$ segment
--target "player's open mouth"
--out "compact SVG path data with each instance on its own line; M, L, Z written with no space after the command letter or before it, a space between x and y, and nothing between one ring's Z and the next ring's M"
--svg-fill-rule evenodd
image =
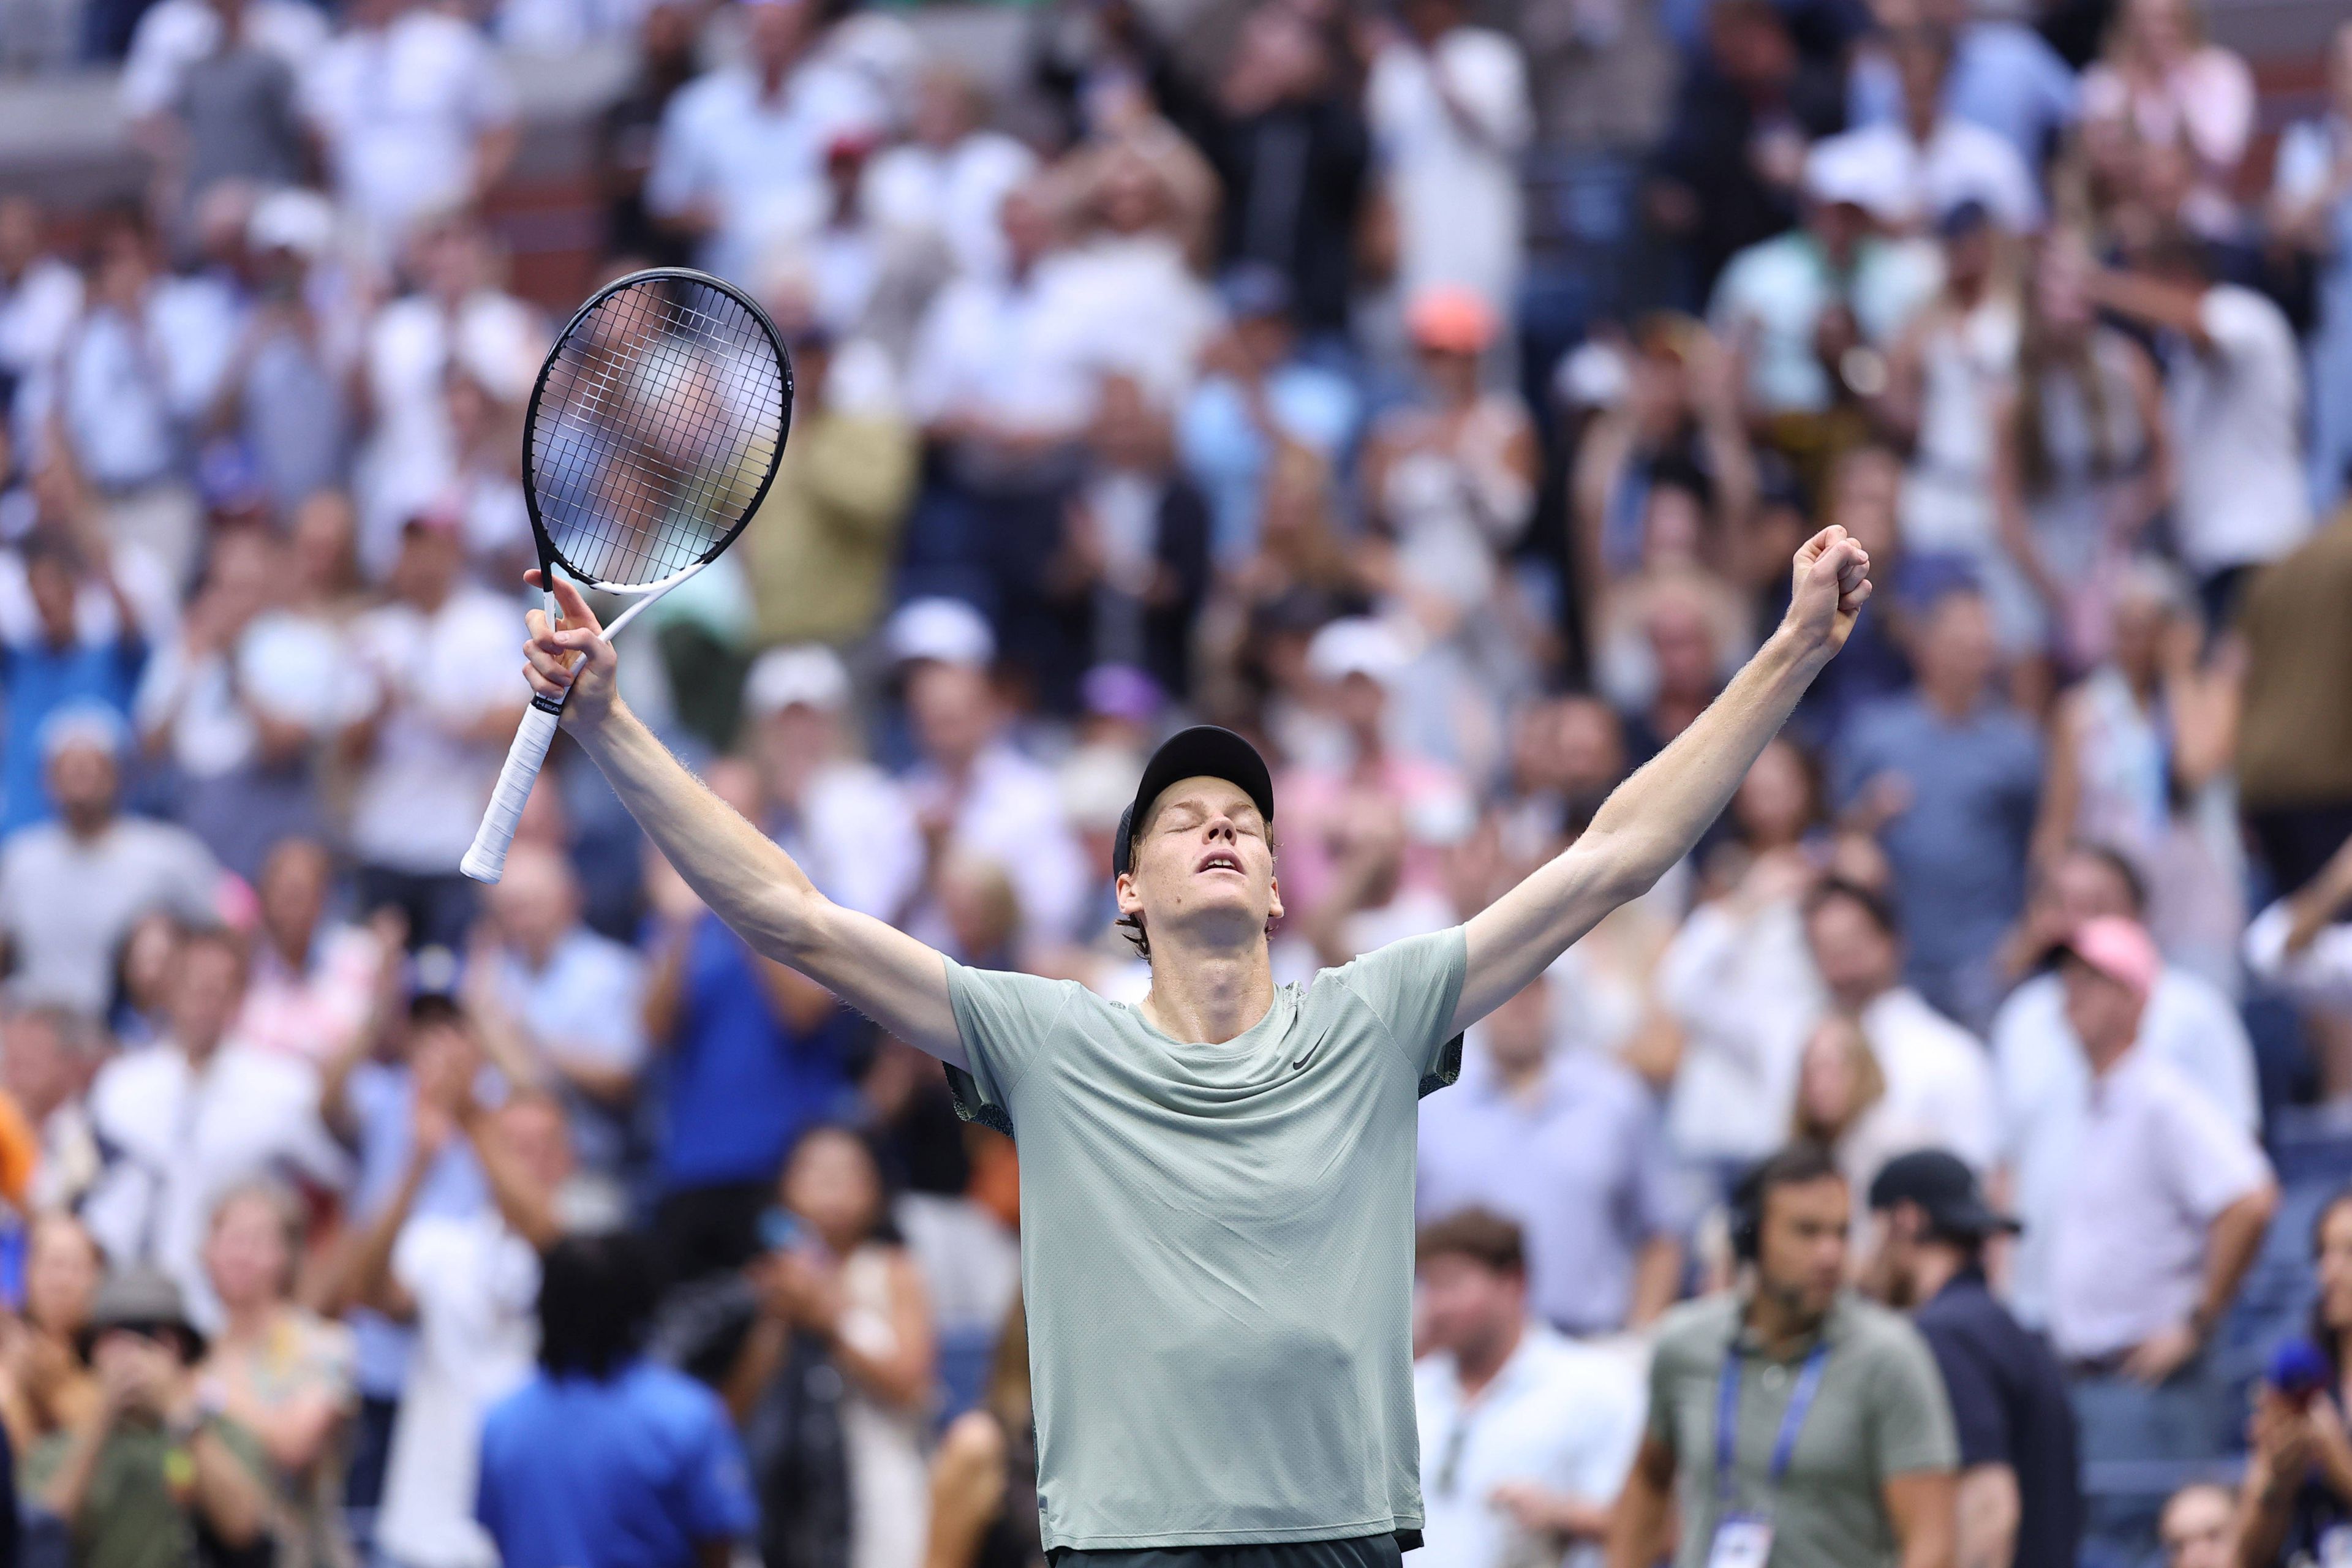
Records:
M1196 867L1196 874L1203 874L1217 870L1229 871L1237 875L1242 874L1243 868L1237 856L1229 852L1218 851L1204 857Z

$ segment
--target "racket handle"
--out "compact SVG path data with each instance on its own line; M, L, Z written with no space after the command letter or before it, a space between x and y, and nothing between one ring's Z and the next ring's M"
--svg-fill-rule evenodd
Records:
M534 781L542 765L558 727L560 714L533 702L525 711L473 844L461 861L460 870L468 878L489 885L498 882Z

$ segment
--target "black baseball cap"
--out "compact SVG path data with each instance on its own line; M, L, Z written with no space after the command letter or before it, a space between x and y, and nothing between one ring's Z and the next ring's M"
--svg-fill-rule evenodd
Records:
M1938 1148L1905 1152L1887 1162L1871 1184L1867 1199L1873 1211L1887 1210L1904 1202L1915 1203L1924 1211L1934 1232L1957 1239L1973 1239L1997 1233L2015 1233L2023 1227L2014 1217L1994 1211L1982 1198L1974 1172L1956 1155Z
M1138 824L1162 791L1186 777L1205 776L1228 781L1243 790L1270 826L1274 816L1272 781L1268 766L1255 746L1234 731L1213 725L1196 725L1176 732L1155 751L1143 771L1134 800L1123 810L1113 847L1114 875L1126 875L1131 868L1132 842Z

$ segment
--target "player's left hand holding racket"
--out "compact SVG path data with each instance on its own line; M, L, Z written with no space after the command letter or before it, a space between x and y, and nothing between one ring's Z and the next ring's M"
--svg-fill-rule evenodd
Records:
M545 591L545 608L530 613L534 661L586 653L718 556L740 532L771 486L789 433L793 395L792 365L775 325L750 298L720 279L686 268L659 268L631 274L602 289L570 321L541 370L525 418L523 482L541 565L529 579ZM480 882L497 882L527 798L572 692L571 671L550 667L532 669L533 694L462 871ZM601 630L576 589L556 579L557 569L577 583L640 597Z

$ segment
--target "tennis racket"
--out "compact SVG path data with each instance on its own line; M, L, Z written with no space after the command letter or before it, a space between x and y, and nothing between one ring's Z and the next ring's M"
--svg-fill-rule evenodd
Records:
M740 532L770 489L788 437L793 392L791 363L775 325L753 300L718 278L687 268L655 268L625 276L596 293L572 318L547 357L533 389L524 425L523 482L552 622L558 613L551 584L558 569L579 584L639 597L604 628L608 637L715 559ZM497 882L529 794L558 727L563 700L535 695L520 724L473 845L460 863L467 877Z

